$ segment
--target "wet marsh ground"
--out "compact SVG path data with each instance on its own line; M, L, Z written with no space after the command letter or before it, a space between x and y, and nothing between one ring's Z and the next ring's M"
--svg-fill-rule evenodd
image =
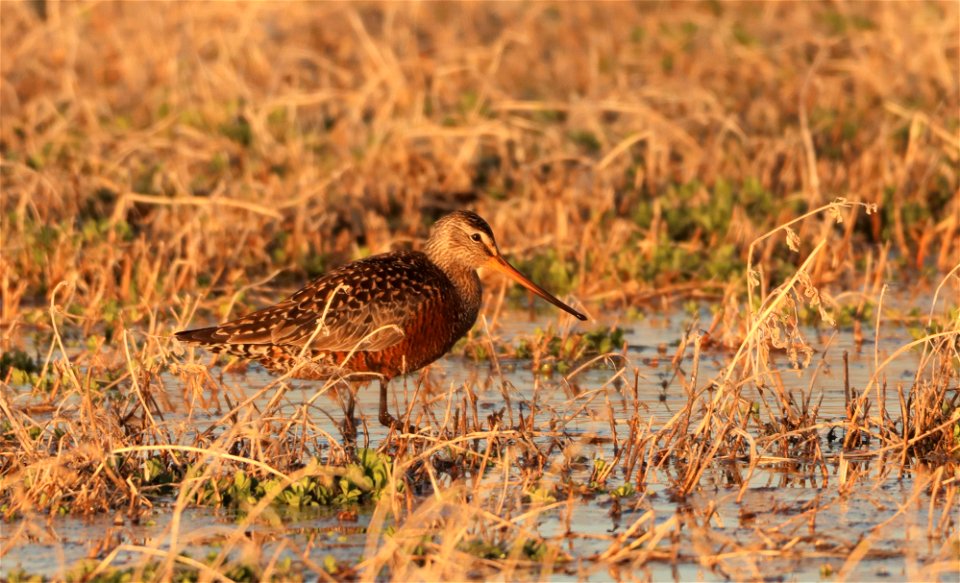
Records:
M843 387L855 393L870 385L876 356L885 360L912 339L906 326L889 326L875 355L872 336L808 327L804 332L820 346L809 366L795 370L786 354L772 359L769 371L781 386L742 392L744 420L756 449L736 456L713 451L709 462L692 472L707 443L671 444L677 417L690 407L702 410L718 393L716 388L691 399L689 377L719 378L730 356L727 350L680 349L686 339L704 334L701 320L710 312L692 309L635 320L604 321L621 345L592 367L562 375L544 354L539 365L510 353L546 335L528 313L508 312L493 345L509 347L493 363L451 354L424 373L394 382L397 406L421 427L421 435L390 435L376 420L376 387L359 391L358 410L368 415L358 444L384 452L384 481L368 491L358 482L324 497L290 486L267 507L257 504L271 494L248 483L270 477L249 466L259 459L274 467L296 468L312 459L337 466L357 456L341 449L342 409L330 386L301 380L279 383L257 365L230 373L214 365L216 380L196 390L190 385L208 374L207 368L156 375L142 391L151 398L153 421L127 419L128 424L150 424L142 449L115 457L118 471L132 471L146 504L76 516L70 509L49 520L24 509L9 519L4 576L14 578L20 573L56 578L124 572L140 577L163 572L158 560L144 572L144 557L160 557L173 543L195 560L228 559L218 575L241 580L277 570L275 576L361 577L370 560L384 560L382 575L487 578L506 567L511 578L781 579L830 579L839 574L854 579L948 579L956 570L956 475L928 460L904 463L902 452L879 428L863 431L856 446L844 445L852 426ZM48 433L84 409L83 398L52 400L24 385L12 385L12 402ZM208 484L183 503L184 467L167 445L197 446ZM899 354L885 367L889 386L911 386L922 357L916 351ZM243 425L224 425L230 405L243 402L258 412L248 423L258 444L241 429L225 446L216 440ZM807 425L790 432L775 400L811 401ZM899 412L898 391L886 388L884 409ZM203 577L203 572L181 564L176 571ZM393 557L369 556L394 544ZM959 445L952 436L946 456L955 456ZM955 412L944 429L957 432ZM397 572L397 554L410 560ZM304 475L325 475L307 467Z
M2 2L0 49L0 578L8 580L458 580L465 579L956 580L960 563L957 508L960 473L960 116L957 3L271 4L176 3L161 10L130 3ZM352 447L342 436L341 381L299 382L176 343L173 331L234 317L276 301L331 267L396 247L416 248L437 216L466 206L488 219L505 254L526 274L591 317L579 325L486 273L482 319L447 358L391 384L392 408L420 428L412 433L387 432L376 420L377 387L359 389L360 435Z

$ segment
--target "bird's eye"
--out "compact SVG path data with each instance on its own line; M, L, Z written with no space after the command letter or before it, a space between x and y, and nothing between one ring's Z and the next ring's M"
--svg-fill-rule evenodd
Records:
M480 234L478 233L474 233L471 237L472 240L476 242L481 242L482 239Z

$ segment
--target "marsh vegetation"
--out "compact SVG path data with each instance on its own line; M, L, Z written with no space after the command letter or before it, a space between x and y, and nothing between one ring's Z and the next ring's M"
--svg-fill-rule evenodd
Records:
M960 562L957 515L960 468L960 40L957 3L293 4L0 3L0 228L0 577L9 580L415 580L595 578L783 580L836 579L955 580ZM417 248L435 218L457 208L474 208L489 221L505 254L522 272L591 316L587 324L537 306L525 292L487 274L481 320L444 360L392 384L393 411L420 429L388 432L376 422L376 388L357 387L360 429L354 445L340 435L344 381L306 382L268 375L259 366L186 348L171 336L191 322L220 322L275 302L333 266L397 247Z

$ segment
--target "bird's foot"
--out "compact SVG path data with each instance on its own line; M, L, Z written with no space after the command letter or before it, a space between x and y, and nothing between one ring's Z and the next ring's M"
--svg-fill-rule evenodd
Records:
M395 430L400 433L405 433L414 434L419 433L420 429L416 425L406 424L398 420L389 413L385 412L381 412L379 416L379 420L382 425L392 430Z

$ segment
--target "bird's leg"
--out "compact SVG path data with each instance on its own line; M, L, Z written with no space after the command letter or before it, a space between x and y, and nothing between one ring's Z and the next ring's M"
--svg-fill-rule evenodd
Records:
M386 379L382 378L380 380L379 420L383 426L390 428L397 422L388 410L387 391L387 383Z
M353 422L355 409L356 399L355 395L354 386L350 385L348 392L348 398L347 407L345 411L346 418Z
M354 386L348 383L345 388L347 393L346 398L346 403L344 407L344 418L342 426L342 430L345 438L351 442L355 442L356 438L356 426L354 418L355 404Z
M396 428L399 432L415 434L421 430L415 425L408 425L398 420L391 415L388 410L387 393L387 381L381 378L380 386L379 420L381 424L391 429Z

